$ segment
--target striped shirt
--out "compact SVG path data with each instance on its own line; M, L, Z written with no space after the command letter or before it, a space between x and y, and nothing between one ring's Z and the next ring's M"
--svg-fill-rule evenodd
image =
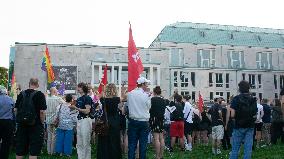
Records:
M48 96L46 100L47 104L46 117L46 123L49 124L53 123L56 117L56 110L57 106L65 102L64 101L62 98L61 98L57 96L53 96L55 95L49 97Z

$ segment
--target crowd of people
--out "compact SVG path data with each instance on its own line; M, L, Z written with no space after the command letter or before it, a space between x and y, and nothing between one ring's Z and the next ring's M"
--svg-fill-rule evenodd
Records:
M71 157L73 152L73 148L76 148L78 159L91 159L91 145L95 143L97 152L96 159L121 159L125 154L130 159L146 159L148 145L153 144L156 159L164 159L164 150L173 153L180 151L191 151L200 145L212 146L212 155L219 155L224 150L231 150L229 159L238 159L241 145L244 144L244 159L250 159L254 148L259 148L276 144L279 138L284 144L284 132L283 109L281 99L256 99L250 92L250 84L246 81L240 81L239 86L239 94L227 101L219 96L215 96L213 102L200 109L198 102L194 102L189 95L182 96L176 91L167 99L163 96L161 86L157 86L151 91L148 87L150 81L141 76L137 81L137 88L128 93L124 85L118 94L116 85L111 83L104 86L101 93L85 83L79 83L77 87L78 96L67 94L63 97L59 96L56 87L51 87L48 95L38 90L39 82L37 78L30 78L28 90L21 91L19 87L16 101L9 97L6 87L0 87L0 129L6 131L0 131L0 159L8 159L11 147L15 146L16 158L21 159L28 154L30 159L35 159L42 153L42 149L46 148L49 155L55 155Z

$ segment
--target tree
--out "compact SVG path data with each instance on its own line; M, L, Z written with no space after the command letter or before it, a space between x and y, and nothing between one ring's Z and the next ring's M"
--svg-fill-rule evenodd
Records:
M0 67L0 85L7 87L8 83L8 69L4 67Z

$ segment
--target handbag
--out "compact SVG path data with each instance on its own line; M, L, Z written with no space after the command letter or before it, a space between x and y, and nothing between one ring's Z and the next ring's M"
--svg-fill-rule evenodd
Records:
M105 120L102 115L101 117L100 117L95 120L95 134L98 135L102 136L106 136L108 135L109 127L107 114L106 107L106 103L104 98L103 112L104 110Z
M59 125L59 117L61 110L62 105L61 103L59 110L59 111L53 123L53 124L56 129Z

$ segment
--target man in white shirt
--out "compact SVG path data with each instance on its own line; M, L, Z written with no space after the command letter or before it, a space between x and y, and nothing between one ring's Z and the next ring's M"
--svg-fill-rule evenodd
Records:
M261 137L262 127L263 125L262 118L264 114L263 107L261 104L257 103L257 117L255 123L255 133L256 147L259 148L261 139L262 135Z
M185 125L185 130L184 128L186 138L187 140L187 145L186 143L185 147L187 151L192 151L192 135L194 127L193 125L193 121L194 113L198 114L200 113L196 112L196 109L190 104L190 100L192 98L188 95L189 96L185 96L184 99L185 104L183 112L184 113Z
M65 102L64 101L62 98L58 97L58 93L56 88L55 87L51 87L53 88L50 88L50 96L46 98L47 106L46 115L47 133L47 151L50 155L54 153L55 147L55 128L53 124L54 121L56 117L56 107Z
M150 116L149 110L151 106L150 94L146 92L148 85L150 81L143 77L139 77L137 81L137 88L128 93L127 99L127 103L129 111L128 140L129 145L128 146L128 159L135 159L135 153L137 146L138 140L139 142L139 158L142 159L146 159L147 139L149 132L149 124L148 124Z

